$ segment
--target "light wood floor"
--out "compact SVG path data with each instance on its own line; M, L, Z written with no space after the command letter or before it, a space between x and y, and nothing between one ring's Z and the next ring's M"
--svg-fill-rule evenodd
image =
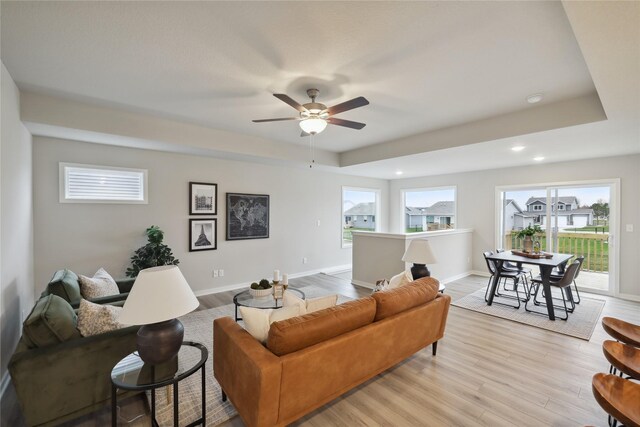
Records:
M437 356L432 358L430 347L305 417L294 424L302 426L371 426L375 425L398 426L426 425L431 426L504 426L508 425L529 426L551 425L555 426L606 425L606 416L594 400L591 390L591 378L595 372L607 372L608 366L601 350L601 343L608 337L599 324L590 341L586 341L451 306L445 336L439 343ZM369 294L369 290L353 286L344 276L316 275L291 281L296 286L315 285L351 297ZM595 296L607 300L602 316L616 316L640 325L640 304L606 297ZM10 385L2 401L2 426L24 426L16 401L15 392ZM485 286L486 278L471 276L447 285L447 292L454 300ZM110 423L109 409L104 409L67 425L72 426L104 426ZM234 291L199 298L202 309L231 304ZM130 419L145 410L141 398L133 398L123 406L123 415ZM144 416L129 425L138 427L149 425L149 416ZM222 425L226 427L244 425L238 416Z

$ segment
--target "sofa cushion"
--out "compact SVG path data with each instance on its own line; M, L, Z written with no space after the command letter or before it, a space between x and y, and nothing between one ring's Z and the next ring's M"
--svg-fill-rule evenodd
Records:
M94 275L93 277L89 277L82 275L79 276L80 290L82 297L86 299L92 299L109 296L118 295L120 291L114 279L108 274L104 268L100 268Z
M44 347L67 341L81 336L77 328L77 316L69 303L62 298L56 295L49 295L39 299L23 325L23 336L25 339L25 343L29 348Z
M267 340L267 348L276 355L280 356L291 353L330 339L372 323L376 310L375 301L370 296L336 306L271 324Z
M77 275L69 270L65 269L56 271L47 286L48 294L56 295L71 303L78 302L81 298L80 287Z
M245 330L263 344L266 342L270 326L274 322L297 316L300 314L299 306L295 305L295 306L284 307L277 309L264 309L249 307L239 307Z
M292 293L285 291L283 299L283 307L298 306L300 311L299 315L307 314L327 308L335 306L337 302L338 296L337 294L314 298L303 299Z
M397 288L374 293L373 296L376 302L376 308L375 321L378 321L435 299L438 292L439 284L438 280L431 277L424 277L404 286Z

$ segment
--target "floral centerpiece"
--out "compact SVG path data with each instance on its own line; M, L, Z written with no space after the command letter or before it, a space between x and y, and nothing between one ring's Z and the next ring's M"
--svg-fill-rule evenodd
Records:
M530 225L525 228L521 230L516 233L516 237L523 240L523 251L528 253L533 252L533 236L545 232L537 225L532 226Z

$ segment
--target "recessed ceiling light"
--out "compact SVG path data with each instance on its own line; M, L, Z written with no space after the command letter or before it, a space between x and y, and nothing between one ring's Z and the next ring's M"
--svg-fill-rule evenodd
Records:
M543 94L539 93L537 94L533 94L527 97L526 99L528 103L533 104L540 102L543 98Z
M541 161L545 159L545 157L541 156L536 156L538 157L534 157L533 160L536 161Z
M396 173L395 171L396 175L401 175L404 173L401 171L396 171Z
M521 151L525 149L525 147L521 145L516 145L518 146L514 146L510 149L513 151L517 152Z

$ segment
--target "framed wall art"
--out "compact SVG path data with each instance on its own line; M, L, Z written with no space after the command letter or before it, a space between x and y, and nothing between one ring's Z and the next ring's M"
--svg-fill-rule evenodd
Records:
M213 218L209 218L205 219L189 219L190 226L189 231L189 252L197 251L212 250L217 250L217 219Z
M190 192L190 206L189 215L217 215L217 184L210 183L190 182L189 184Z
M234 193L226 193L226 209L227 213L226 230L226 240L239 240L269 238L269 195L265 195Z

